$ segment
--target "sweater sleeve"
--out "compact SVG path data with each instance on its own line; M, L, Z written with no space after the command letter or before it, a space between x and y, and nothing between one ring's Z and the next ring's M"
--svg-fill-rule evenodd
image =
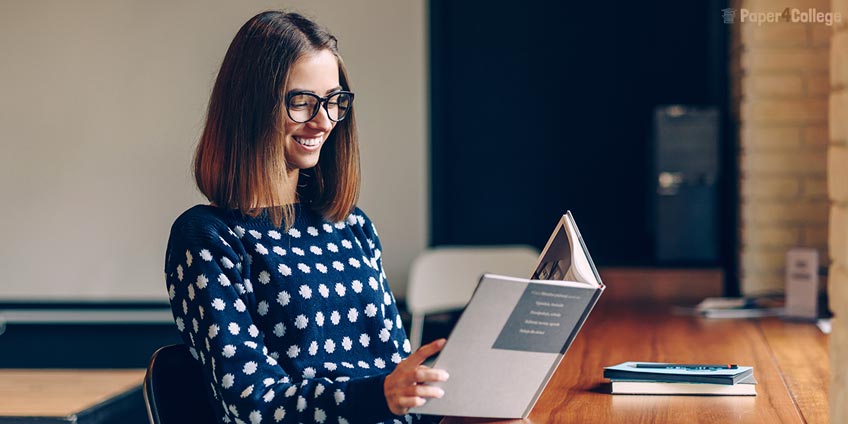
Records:
M387 323L386 328L391 330L391 338L399 343L395 345L398 349L398 358L404 359L411 354L411 345L403 326L400 314L397 307L396 300L390 288L387 276L383 266L382 247L375 225L365 213L365 212L358 208L354 211L363 219L360 223L366 242L368 246L365 250L369 252L369 257L364 258L379 273L379 283L384 293L384 299L382 307L387 309L384 313L392 322L391 324Z
M383 266L382 245L375 225L361 209L357 208L354 213L362 219L360 223L367 245L368 257L364 258L379 273L379 283L388 297L384 299L383 306L388 308L388 317L394 317L392 326L387 324L386 328L392 328L391 338L403 344L396 343L398 361L406 358L412 353L410 342L404 329L394 296L389 287L386 273ZM414 423L439 423L443 417L430 415L412 414L410 418Z
M388 408L383 391L384 374L359 378L315 378L307 369L303 375L290 375L269 355L261 334L248 310L253 290L248 277L242 272L244 260L249 258L237 237L222 222L214 225L178 221L172 229L166 260L166 281L174 319L182 338L202 364L205 378L215 402L220 402L224 412L223 422L250 423L271 422L294 423L300 422L369 423L394 418Z

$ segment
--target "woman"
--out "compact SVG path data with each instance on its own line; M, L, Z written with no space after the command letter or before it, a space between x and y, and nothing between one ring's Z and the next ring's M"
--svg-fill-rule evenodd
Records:
M421 383L447 380L447 372L420 365L429 356L441 350L445 340L436 341L412 353L382 267L380 239L367 215L355 206L359 188L359 160L352 91L333 36L313 22L296 13L264 12L250 19L238 32L226 53L211 96L205 128L195 154L195 177L199 188L212 204L195 206L179 216L172 228L166 258L166 279L174 317L182 338L202 364L209 394L220 422L407 422L426 419L408 414L408 409L443 394L441 389Z

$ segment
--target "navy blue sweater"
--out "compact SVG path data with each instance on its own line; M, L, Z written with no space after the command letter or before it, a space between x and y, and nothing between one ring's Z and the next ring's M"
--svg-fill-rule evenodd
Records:
M183 213L172 226L165 264L166 284L175 321L182 338L202 365L207 388L221 423L300 422L339 423L408 422L419 421L419 416L398 417L389 412L383 390L383 379L411 350L382 266L380 241L371 220L357 207L343 222L329 222L304 205L295 205L296 223L286 232L274 226L265 214L253 218L212 206L198 205Z

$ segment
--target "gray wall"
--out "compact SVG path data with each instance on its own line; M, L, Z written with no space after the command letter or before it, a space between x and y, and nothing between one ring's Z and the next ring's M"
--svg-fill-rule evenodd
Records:
M169 228L174 218L191 205L204 202L194 188L189 162L203 123L206 104L218 68L230 41L242 23L261 10L282 8L304 12L336 33L356 94L362 153L363 191L359 204L377 224L384 247L385 266L396 295L403 296L408 267L413 257L427 244L426 3L422 1L356 0L270 2L209 0L167 1L130 0L26 1L0 0L0 163L0 268L3 272L0 300L87 299L122 300L166 300L161 266Z

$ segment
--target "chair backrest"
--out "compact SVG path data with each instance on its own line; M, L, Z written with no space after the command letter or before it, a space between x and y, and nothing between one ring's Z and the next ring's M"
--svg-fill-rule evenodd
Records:
M179 344L166 346L157 350L151 358L144 381L143 391L149 417L151 424L191 423L217 423L205 386L201 368L198 362L192 355L186 345Z
M454 247L430 248L416 257L412 264L406 296L407 306L413 318L410 340L415 348L419 345L423 322L423 315L453 310L463 308L471 297L481 275L485 273L492 273L518 277L529 278L539 255L537 250L528 246L472 246Z

